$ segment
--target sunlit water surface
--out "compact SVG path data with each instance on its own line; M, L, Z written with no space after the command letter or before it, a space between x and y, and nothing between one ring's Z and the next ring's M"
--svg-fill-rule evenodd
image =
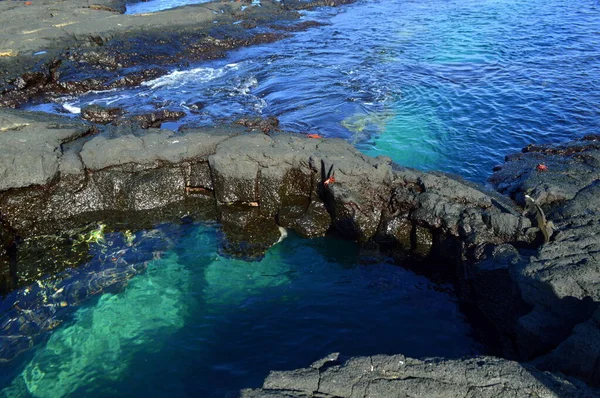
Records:
M169 9L186 5L205 3L212 0L150 0L148 1L137 2L132 4L127 4L126 9L126 14L140 14L154 12Z
M246 115L274 115L280 118L283 128L300 133L311 133L346 138L368 154L390 156L400 164L425 169L437 169L458 174L482 183L506 154L519 150L529 143L552 143L597 132L600 122L600 4L595 0L530 0L387 0L383 1L362 1L345 7L307 12L303 18L321 21L329 25L302 32L280 42L238 50L223 60L195 65L143 84L140 88L59 99L57 104L33 107L38 109L66 112L63 104L73 111L89 103L125 107L130 113L151 111L160 108L183 110L189 115L178 124L209 124Z

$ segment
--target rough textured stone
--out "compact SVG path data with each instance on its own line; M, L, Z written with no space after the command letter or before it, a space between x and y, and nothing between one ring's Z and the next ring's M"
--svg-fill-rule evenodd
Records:
M330 227L331 223L331 218L323 202L319 200L315 200L310 203L308 208L301 218L298 219L293 225L293 229L301 236L307 238L312 238L324 236Z
M112 122L123 115L124 111L120 108L112 108L104 107L97 105L91 105L81 109L81 118L89 121L95 123L103 124L107 124Z
M257 398L277 396L286 397L338 397L342 398L437 397L537 397L599 397L600 392L592 389L580 382L568 380L552 374L538 370L533 366L491 357L479 357L461 360L449 360L435 359L417 360L400 355L388 356L378 355L369 357L354 357L322 370L311 368L280 372L272 372L266 379L262 388L253 390L243 390L239 396L246 398Z
M545 209L547 219L554 224L554 232L549 241L534 249L522 249L519 254L513 254L509 262L503 262L504 269L496 272L503 287L492 294L476 275L493 274L486 269L487 262L476 264L472 287L480 296L478 300L481 309L494 306L493 302L507 302L512 314L497 308L506 318L498 317L493 321L515 344L517 358L530 359L540 356L539 362L546 368L578 376L595 385L599 384L598 372L599 352L595 347L600 346L598 324L592 316L598 309L600 302L600 173L598 168L600 156L600 142L591 138L558 145L526 148L525 153L508 157L507 164L499 169L490 180L501 191L520 201L526 193ZM548 166L548 171L542 172L536 170L537 163Z
M584 340L597 338L591 316L598 309L600 274L598 264L600 221L597 178L589 178L597 150L595 140L562 154L549 149L535 156L567 156L575 165L569 172L578 183L576 192L562 198L547 195L544 204L548 219L554 222L555 232L550 241L537 248L534 229L520 207L497 194L449 175L393 167L388 158L368 158L343 140L312 139L290 134L245 133L241 127L222 126L218 128L184 130L180 132L161 130L149 133L134 126L108 127L96 135L83 137L90 127L53 116L53 124L41 124L35 115L9 111L11 118L0 136L20 133L32 120L36 123L36 136L51 138L29 142L27 147L14 147L13 158L26 151L44 151L54 162L42 174L35 167L24 171L21 180L41 185L32 189L14 181L0 194L3 221L22 236L32 236L108 215L170 214L187 215L202 209L215 209L224 231L223 250L232 255L258 257L281 237L279 226L291 227L305 237L321 236L330 229L361 243L377 243L387 250L397 250L421 258L442 258L451 271L457 270L467 298L472 299L499 331L505 355L529 360L543 354L547 368L563 370L593 383L598 368L567 361L563 367L557 365L569 350L585 350ZM367 385L347 374L341 383L322 383L335 375L322 376L319 388L329 395L348 396L347 384L357 385L355 392L390 388L394 380L377 380ZM513 197L534 192L527 188L531 182L525 178L511 188ZM454 391L458 394L488 393L482 385L465 389L461 383ZM518 157L509 162L511 168L531 167L527 156L520 164ZM347 368L362 367L365 359L348 362ZM308 383L314 372L296 375ZM549 178L550 174L529 174L532 179ZM596 358L596 351L588 348L586 359ZM544 185L551 191L553 179L547 179ZM324 183L334 175L336 181Z
M86 142L81 151L81 158L87 170L98 170L108 167L131 163L142 164L154 164L158 162L168 162L173 163L185 160L206 160L209 154L213 153L217 144L234 132L211 131L211 129L191 130L181 134L166 130L151 133L127 134L114 137L107 135L99 135Z
M555 372L560 372L589 380L590 384L596 387L600 387L600 310L597 310L593 316L587 321L578 325L573 329L573 333L548 355L541 358L536 361L539 367L543 369Z
M0 109L0 161L0 191L15 188L46 184L53 180L57 175L62 154L61 145L89 133L90 126L84 123L72 121L68 119L49 115L44 115L31 112L19 112L10 110Z

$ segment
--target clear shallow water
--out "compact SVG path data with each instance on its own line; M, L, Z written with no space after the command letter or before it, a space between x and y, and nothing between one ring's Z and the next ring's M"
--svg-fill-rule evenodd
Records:
M216 227L204 225L169 226L160 232L138 234L133 247L115 235L93 248L94 258L113 258L111 253L128 251L131 261L141 260L130 251L155 252L142 274L134 277L123 291L96 295L74 307L70 314L58 317L64 323L47 336L46 342L9 364L0 364L1 396L23 397L110 396L178 396L222 397L229 391L260 385L270 369L288 369L305 366L331 352L340 351L347 355L400 352L413 356L439 356L455 357L480 352L480 347L470 336L471 330L458 309L452 295L424 278L402 268L360 256L352 243L330 239L303 240L292 236L272 248L262 261L250 263L222 257L218 254L218 235Z
M316 19L329 24L276 43L238 50L224 60L196 65L132 90L91 94L75 99L65 97L52 106L45 105L36 109L66 112L60 103L76 107L91 103L125 107L131 112L146 112L155 108L182 109L190 115L180 123L208 124L245 115L278 115L285 129L347 138L366 153L387 155L403 165L452 172L482 183L504 156L530 143L552 143L597 132L600 122L600 6L596 0L533 0L525 2L516 0L388 0L363 2L341 8L307 13L304 19Z

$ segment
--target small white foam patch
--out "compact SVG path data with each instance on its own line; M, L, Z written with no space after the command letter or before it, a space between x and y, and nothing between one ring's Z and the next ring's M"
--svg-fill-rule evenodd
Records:
M72 104L66 103L65 103L62 105L64 109L71 113L76 114L80 114L81 112L81 108Z
M279 238L275 244L277 244L283 241L288 235L287 231L284 227L278 226L280 232L280 236Z
M221 68L196 68L189 70L182 71L178 70L156 79L141 83L142 86L146 86L152 89L168 86L170 88L178 88L192 83L207 82L218 78L224 75L230 70L235 70L239 66L236 64L229 64Z

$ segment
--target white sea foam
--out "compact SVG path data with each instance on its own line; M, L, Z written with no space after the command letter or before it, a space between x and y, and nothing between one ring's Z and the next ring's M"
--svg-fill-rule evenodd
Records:
M75 105L72 103L65 103L61 105L63 106L63 108L69 112L74 114L78 114L81 113L81 109L80 107Z
M155 89L163 87L174 88L179 88L192 83L199 83L208 82L218 78L224 75L231 70L235 70L238 68L238 64L230 64L220 68L193 68L195 69L181 71L177 70L153 80L142 83L142 86L146 86L152 89Z

